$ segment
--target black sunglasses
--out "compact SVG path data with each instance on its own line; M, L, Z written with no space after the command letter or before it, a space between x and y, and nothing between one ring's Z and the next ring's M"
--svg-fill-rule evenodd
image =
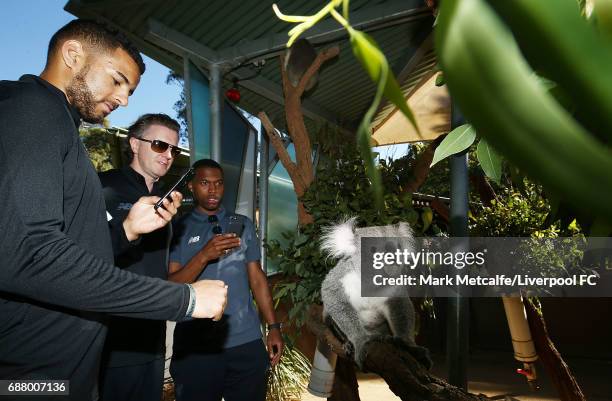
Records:
M172 145L160 140L149 140L143 138L135 137L136 139L147 142L151 144L151 148L154 152L159 153L165 153L170 147L171 153L173 157L177 157L181 152L180 148L174 145Z
M215 215L209 215L208 218L208 222L214 225L212 229L212 232L217 235L220 234L222 234L222 228L219 224L219 221L217 216Z

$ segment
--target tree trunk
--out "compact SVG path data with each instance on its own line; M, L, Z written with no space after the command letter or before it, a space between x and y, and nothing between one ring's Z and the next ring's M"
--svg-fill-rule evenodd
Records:
M301 103L301 98L310 79L321 67L325 62L339 54L339 47L335 46L318 53L312 64L304 73L295 87L291 83L284 68L284 56L280 56L280 66L285 102L285 115L288 134L292 140L295 150L296 162L292 161L280 137L266 113L262 111L258 114L272 145L279 156L279 159L291 178L298 200L298 225L302 226L313 223L313 218L304 207L300 199L314 179L314 169L312 157L312 148L309 135L305 126Z
M358 384L356 375L355 366L350 360L343 358L338 358L336 363L334 380L331 397L328 398L328 401L360 401L358 389Z
M539 312L531 299L524 299L524 304L529 325L534 342L539 358L547 372L562 401L585 401L586 399L580 387L572 374L570 369L561 356L548 334L545 322L542 315Z

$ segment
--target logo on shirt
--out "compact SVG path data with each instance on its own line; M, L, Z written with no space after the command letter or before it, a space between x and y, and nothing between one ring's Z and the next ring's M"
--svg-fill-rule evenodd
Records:
M195 236L190 238L189 237L188 244L189 245L193 243L199 242L200 240L200 236Z
M130 210L133 204L132 203L122 202L118 204L117 209L118 210Z

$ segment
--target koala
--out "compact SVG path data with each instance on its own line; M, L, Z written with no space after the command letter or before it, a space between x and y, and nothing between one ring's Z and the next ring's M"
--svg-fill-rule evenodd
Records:
M287 71L288 77L292 85L296 87L303 75L308 69L317 57L317 54L315 49L307 39L301 38L296 41L289 49L285 58L284 68ZM308 91L314 87L318 79L318 71L309 80L304 91Z
M362 369L366 356L364 350L366 343L374 339L391 338L403 346L423 365L429 369L432 364L427 349L416 345L414 338L415 320L415 309L409 297L398 297L397 291L407 291L403 288L390 290L388 297L361 297L361 249L360 238L365 237L402 237L402 244L387 244L395 247L414 249L413 232L407 223L387 226L356 228L356 217L325 229L320 248L330 257L340 258L337 264L326 276L322 284L321 293L324 319L329 322L343 334L353 348L346 349L348 354L352 353L358 366Z

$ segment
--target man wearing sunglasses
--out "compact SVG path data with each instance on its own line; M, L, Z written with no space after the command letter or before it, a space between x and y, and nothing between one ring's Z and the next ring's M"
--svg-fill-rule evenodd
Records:
M97 400L99 367L106 334L106 314L161 320L181 320L191 317L220 319L225 306L227 288L222 281L201 282L188 286L134 274L114 266L112 245L108 227L108 215L99 179L80 139L78 130L81 120L98 124L118 106L127 106L129 97L136 88L145 69L141 56L123 35L93 21L74 20L57 31L50 40L46 66L40 76L25 75L17 81L0 81L0 190L3 208L0 212L0 380L10 380L17 386L25 380L39 380L43 385L53 380L67 380L57 399L80 401ZM166 225L180 203L180 194L175 193L172 201L165 200L165 209L154 210L155 196L135 203L123 225L126 242ZM5 398L23 400L57 398L48 394L41 396L16 395Z
M165 114L146 114L139 117L128 129L128 153L130 164L120 169L114 169L98 174L104 190L107 211L113 217L109 223L116 265L125 270L142 275L167 280L167 253L171 232L169 225L143 235L136 242L125 241L122 225L132 206L142 197L164 195L159 179L166 175L180 151L178 145L180 124ZM100 384L100 395L102 401L158 401L162 399L164 374L165 338L166 325L164 321L150 320L121 317L111 317L103 357Z

